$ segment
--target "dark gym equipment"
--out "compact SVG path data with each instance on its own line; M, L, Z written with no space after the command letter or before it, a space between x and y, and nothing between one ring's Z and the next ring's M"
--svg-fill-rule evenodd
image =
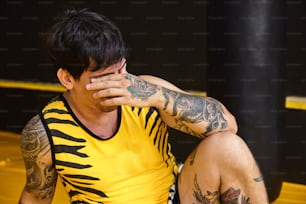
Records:
M208 61L209 65L208 74L208 95L216 98L223 102L236 117L239 126L239 130L238 134L244 139L251 149L261 169L267 188L270 201L275 200L279 194L281 187L282 180L280 166L280 156L283 127L282 116L285 100L282 93L283 75L285 64L285 37L286 33L285 2L281 0L259 1L231 1L215 0L209 2L208 11Z

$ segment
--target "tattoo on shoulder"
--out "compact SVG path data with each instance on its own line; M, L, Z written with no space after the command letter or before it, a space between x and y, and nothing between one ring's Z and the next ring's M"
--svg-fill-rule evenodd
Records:
M155 85L139 79L130 75L127 75L126 78L127 79L131 82L131 85L127 88L130 93L131 93L133 97L143 100L145 100L156 93L157 91L157 86Z
M40 120L39 116L34 116L36 117L32 118L22 131L21 144L21 149L23 154L26 171L27 178L26 179L26 185L25 190L32 193L36 198L41 199L47 199L53 195L55 188L57 176L55 169L50 162L45 162L42 158L48 154L50 154L50 148L48 139L46 135L45 130Z
M224 117L224 111L222 107L219 102L212 98L207 97L205 98L186 94L180 93L164 88L162 90L164 97L166 101L164 107L165 110L168 107L170 100L173 100L173 108L172 106L173 115L178 117L179 120L185 121L191 123L199 123L204 121L208 122L207 129L204 135L210 132L215 129L219 128L224 129L227 125L227 121Z

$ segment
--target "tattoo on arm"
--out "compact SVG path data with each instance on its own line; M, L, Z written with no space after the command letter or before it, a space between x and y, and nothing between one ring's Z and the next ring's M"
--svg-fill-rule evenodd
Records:
M36 116L30 121L24 129L22 133L21 144L21 149L23 154L25 165L27 178L26 179L26 185L25 190L30 193L38 199L49 199L53 196L56 184L57 174L54 167L46 162L43 161L42 157L46 156L50 151L49 143L43 127L38 116Z
M182 122L178 120L175 121L175 126L174 124L173 128L181 131L190 135L192 135L202 139L205 139L207 137L206 132L200 133L198 133L187 126Z
M212 98L204 98L185 94L176 92L165 88L162 88L163 95L166 101L165 104L164 109L168 109L169 101L172 100L173 102L173 106L172 108L173 116L175 116L180 120L190 123L199 123L204 121L208 123L206 131L202 134L204 135L218 128L224 129L227 125L227 121L224 117L224 112L222 107L219 102Z
M127 75L126 78L127 79L131 82L131 85L127 87L128 91L132 94L133 97L143 100L145 100L157 92L157 85L152 84L134 77L130 75Z

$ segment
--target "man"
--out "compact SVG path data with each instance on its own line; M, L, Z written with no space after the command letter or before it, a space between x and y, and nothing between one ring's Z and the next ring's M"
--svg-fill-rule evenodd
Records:
M67 90L64 94L51 100L40 113L29 121L22 133L21 146L24 157L27 177L25 186L20 198L20 203L51 203L58 175L62 181L72 203L127 203L140 204L193 203L268 203L263 181L255 161L245 143L236 135L237 126L234 118L222 104L213 98L193 96L181 90L165 80L151 76L134 76L126 71L126 51L119 29L106 17L85 9L80 11L70 10L51 28L46 39L46 44L50 57L58 69L57 76L60 82ZM177 163L168 142L167 126L171 127L203 139L182 166Z

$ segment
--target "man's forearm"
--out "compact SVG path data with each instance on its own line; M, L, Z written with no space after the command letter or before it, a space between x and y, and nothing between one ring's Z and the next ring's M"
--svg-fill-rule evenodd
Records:
M165 100L163 110L174 117L181 122L196 132L201 135L208 135L213 132L224 131L228 129L233 129L234 132L237 127L233 117L224 107L220 102L212 98L196 96L170 90L166 88L162 88L162 94ZM229 123L233 127L229 127Z

